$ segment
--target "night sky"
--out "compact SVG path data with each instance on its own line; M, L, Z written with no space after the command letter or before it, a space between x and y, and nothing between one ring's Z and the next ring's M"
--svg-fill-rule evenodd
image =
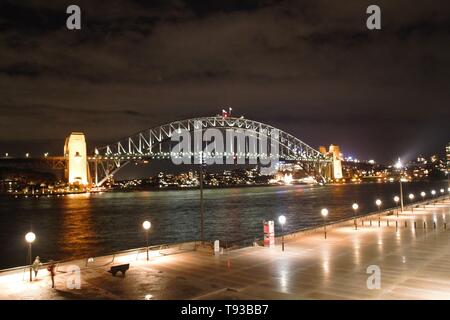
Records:
M233 107L235 115L270 124L291 133L312 146L339 144L346 155L389 163L398 157L411 158L417 154L442 153L446 143L450 141L450 1L328 1L320 0L298 1L261 1L229 0L225 1L159 0L96 1L0 0L0 153L49 152L62 155L64 139L72 131L83 131L87 136L89 147L113 141L140 130L174 120L218 114L223 107ZM66 7L71 4L80 5L82 12L82 30L69 32L66 27ZM380 5L382 12L382 29L373 31L366 29L366 7L371 4Z

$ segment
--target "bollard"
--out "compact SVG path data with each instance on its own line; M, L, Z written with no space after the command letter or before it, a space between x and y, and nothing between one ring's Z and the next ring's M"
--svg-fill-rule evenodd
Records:
M396 231L398 228L398 221L396 221Z
M370 220L370 226L372 226L372 220Z
M389 227L389 220L387 220L387 227Z
M446 222L444 222L444 229L446 229Z
M424 220L423 226L424 224L424 229L426 229L426 222Z
M436 229L436 222L433 222L433 228Z
M407 228L407 221L405 221L404 226L405 224L405 228Z
M414 221L414 229L416 229L417 228L416 223L416 221Z
M364 220L361 220L361 226L364 226Z
M380 228L381 224L381 221L379 219L378 221L378 225Z

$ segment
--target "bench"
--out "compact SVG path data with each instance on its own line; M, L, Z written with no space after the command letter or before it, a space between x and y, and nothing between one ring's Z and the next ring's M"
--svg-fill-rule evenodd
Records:
M113 276L117 276L115 275L119 272L121 272L124 277L126 272L129 268L129 264L121 264L123 265L119 265L111 266L110 270L108 272L112 273Z

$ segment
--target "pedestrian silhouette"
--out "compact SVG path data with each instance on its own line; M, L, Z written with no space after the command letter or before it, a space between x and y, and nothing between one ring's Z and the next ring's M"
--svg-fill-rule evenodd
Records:
M52 288L55 288L54 278L55 274L55 264L51 259L50 264L47 268L47 269L49 272L51 276L52 286Z
M34 272L35 280L37 277L37 273L38 275L39 268L42 264L40 260L40 258L41 257L37 256L34 261L32 265L32 268Z

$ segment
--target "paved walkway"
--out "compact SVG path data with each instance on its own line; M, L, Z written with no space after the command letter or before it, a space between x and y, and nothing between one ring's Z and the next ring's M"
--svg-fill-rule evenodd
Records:
M7 299L450 299L450 227L444 230L444 223L450 220L450 200L444 200L435 205L430 205L405 212L399 216L383 216L380 228L376 219L370 228L367 220L355 230L352 224L328 229L328 239L324 239L320 231L288 239L284 253L278 244L275 248L252 247L231 251L216 257L206 252L192 251L164 256L152 257L151 261L133 260L125 277L114 277L108 272L109 266L81 269L81 289L67 289L66 282L69 276L62 266L56 278L57 289L51 289L48 276L42 271L40 280L29 283L23 273L0 276L0 299ZM381 289L367 289L367 268L372 265L379 266L381 273ZM398 220L398 230L394 222Z

